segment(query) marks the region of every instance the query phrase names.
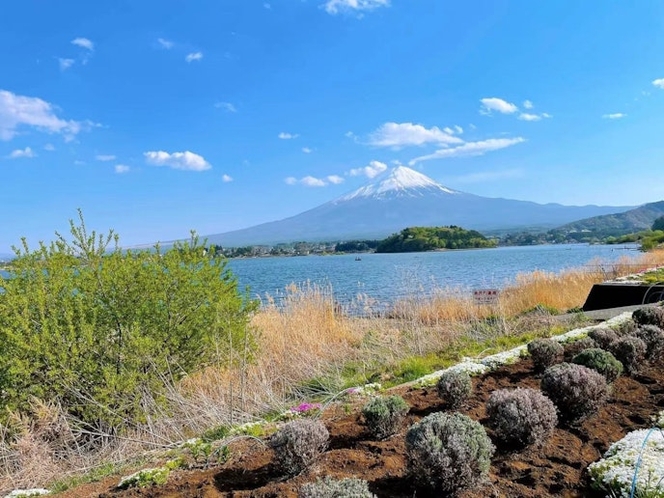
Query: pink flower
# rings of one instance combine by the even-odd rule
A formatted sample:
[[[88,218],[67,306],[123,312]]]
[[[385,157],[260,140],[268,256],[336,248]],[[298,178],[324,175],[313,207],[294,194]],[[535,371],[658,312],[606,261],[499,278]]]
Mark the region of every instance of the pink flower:
[[[301,404],[297,406],[292,408],[292,410],[298,413],[304,413],[313,410],[320,410],[323,406],[319,403],[301,403]]]

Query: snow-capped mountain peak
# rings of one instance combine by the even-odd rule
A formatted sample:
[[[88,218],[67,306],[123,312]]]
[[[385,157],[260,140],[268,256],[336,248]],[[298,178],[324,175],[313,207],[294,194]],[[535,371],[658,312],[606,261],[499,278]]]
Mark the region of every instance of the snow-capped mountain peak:
[[[456,194],[459,193],[441,185],[425,175],[405,166],[398,166],[388,171],[377,177],[373,181],[354,191],[341,197],[336,201],[346,201],[357,198],[366,197],[380,198],[391,197],[417,197],[435,192],[449,194]]]

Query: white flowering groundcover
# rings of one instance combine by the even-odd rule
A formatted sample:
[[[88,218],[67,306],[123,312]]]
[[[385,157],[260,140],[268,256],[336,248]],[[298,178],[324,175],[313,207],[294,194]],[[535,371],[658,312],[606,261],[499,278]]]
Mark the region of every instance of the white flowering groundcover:
[[[611,497],[621,497],[628,498],[633,497],[664,498],[664,434],[660,428],[635,430],[629,433],[622,439],[612,445],[601,460],[590,465],[588,470],[597,488],[607,491]]]

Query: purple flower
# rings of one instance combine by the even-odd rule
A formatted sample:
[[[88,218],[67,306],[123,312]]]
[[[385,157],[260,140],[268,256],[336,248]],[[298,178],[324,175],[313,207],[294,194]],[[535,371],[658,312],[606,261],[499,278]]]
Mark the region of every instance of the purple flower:
[[[298,413],[303,413],[307,412],[311,410],[320,410],[323,406],[319,403],[301,403],[301,404],[297,406],[292,408],[292,410]]]

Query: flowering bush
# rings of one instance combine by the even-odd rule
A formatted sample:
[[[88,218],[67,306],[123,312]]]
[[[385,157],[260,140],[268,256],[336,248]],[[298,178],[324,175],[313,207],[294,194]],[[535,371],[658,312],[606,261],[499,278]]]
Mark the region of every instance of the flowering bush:
[[[544,373],[541,383],[541,389],[555,404],[559,412],[559,418],[568,423],[575,423],[596,412],[606,401],[608,397],[608,385],[605,378],[595,371],[580,365],[564,363],[550,367]]]
[[[651,497],[655,498],[664,496],[664,436],[659,429],[653,430],[643,429],[631,432],[619,441],[611,445],[600,461],[590,464],[588,470],[593,482],[594,487],[607,492],[612,496],[631,497],[632,482],[636,474],[636,487],[634,497]],[[637,461],[640,462],[637,470]]]
[[[614,355],[623,365],[628,374],[633,375],[639,371],[645,358],[647,347],[644,341],[636,337],[627,336],[621,338],[613,343],[611,346],[611,350]]]
[[[398,432],[405,417],[409,410],[408,404],[399,396],[390,396],[388,397],[378,397],[374,398],[365,405],[362,411],[368,429],[373,436],[379,439],[384,439],[393,435]]]
[[[609,383],[613,382],[622,374],[623,368],[622,363],[615,358],[613,354],[600,348],[591,348],[581,352],[573,358],[572,362],[576,364],[585,366],[594,370],[604,376]]]
[[[584,338],[569,343],[565,345],[564,359],[568,361],[585,349],[589,349],[598,347],[597,343],[589,337]]]
[[[298,494],[298,498],[375,498],[374,494],[370,492],[366,481],[357,478],[335,479],[328,476],[321,480],[319,480],[315,483],[310,483],[303,485]]]
[[[528,351],[531,356],[536,372],[542,372],[552,365],[553,365],[562,361],[564,350],[563,346],[554,340],[548,339],[537,339],[530,342],[527,347]]]
[[[287,423],[274,434],[269,445],[274,449],[276,465],[289,475],[297,475],[313,464],[316,459],[326,450],[329,438],[329,433],[321,421],[307,419],[301,419]]]
[[[512,445],[518,449],[531,445],[541,445],[552,433],[557,423],[556,409],[552,401],[537,390],[521,388],[515,389],[505,389],[494,391],[488,400],[486,409],[490,427],[494,430],[495,437],[505,445]]]
[[[418,484],[435,490],[450,493],[477,485],[488,473],[494,448],[484,428],[477,422],[464,415],[457,413],[450,414],[438,412],[424,418],[409,429],[406,435],[406,448],[408,456],[408,470]]]
[[[633,312],[632,317],[633,321],[639,325],[654,325],[663,328],[664,326],[664,308],[658,307],[648,306],[646,307],[638,308]]]
[[[664,351],[664,332],[660,327],[653,325],[642,325],[634,332],[634,336],[644,341],[646,345],[646,355],[649,360],[655,361],[659,359]]]
[[[457,409],[465,403],[472,393],[472,382],[469,374],[463,371],[448,370],[444,372],[438,380],[437,387],[439,396],[448,403],[449,407],[453,409]]]
[[[589,332],[588,337],[592,339],[597,343],[597,347],[602,348],[600,349],[608,350],[613,342],[619,338],[619,336],[613,329],[602,327],[593,330]]]

